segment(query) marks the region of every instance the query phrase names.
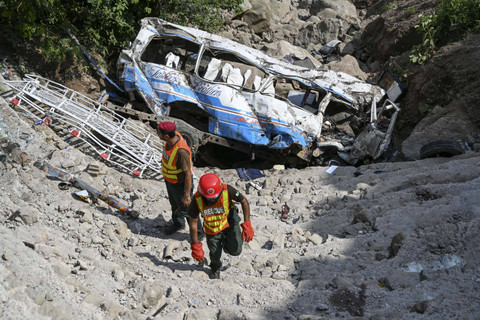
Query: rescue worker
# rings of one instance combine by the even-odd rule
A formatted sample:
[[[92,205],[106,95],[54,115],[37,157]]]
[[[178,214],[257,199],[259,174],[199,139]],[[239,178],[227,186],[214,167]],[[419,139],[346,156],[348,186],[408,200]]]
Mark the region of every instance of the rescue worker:
[[[210,257],[210,266],[211,270],[209,275],[210,279],[220,279],[221,258],[222,250],[233,256],[237,256],[241,254],[242,250],[243,241],[249,242],[253,239],[254,233],[250,219],[250,211],[249,204],[246,198],[234,187],[221,182],[218,176],[212,173],[207,173],[200,178],[198,189],[188,210],[190,218],[189,224],[191,241],[192,257],[200,262],[204,260],[204,253],[202,245],[197,236],[199,216],[201,213],[203,220],[203,228],[206,235],[206,239]],[[233,202],[240,202],[242,209],[244,222],[239,225],[240,219],[237,209]]]
[[[165,232],[168,235],[173,234],[179,230],[185,228],[185,220],[188,216],[187,209],[191,202],[193,194],[193,172],[192,153],[190,148],[179,132],[176,129],[176,125],[172,122],[160,122],[157,127],[157,134],[165,143],[162,160],[162,173],[165,181],[172,212],[172,224],[168,226]]]

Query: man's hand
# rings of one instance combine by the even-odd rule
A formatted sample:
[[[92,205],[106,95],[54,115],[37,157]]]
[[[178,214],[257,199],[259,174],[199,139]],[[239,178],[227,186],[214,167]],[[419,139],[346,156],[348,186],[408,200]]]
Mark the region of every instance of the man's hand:
[[[196,260],[200,262],[202,262],[204,258],[204,253],[201,242],[197,243],[192,243],[191,245],[192,253],[192,257]]]
[[[190,205],[191,201],[190,195],[184,195],[182,199],[182,202],[185,207],[188,207]]]
[[[241,224],[242,232],[242,240],[249,242],[253,239],[254,235],[254,232],[251,223],[250,219],[249,221],[245,221],[245,222]]]

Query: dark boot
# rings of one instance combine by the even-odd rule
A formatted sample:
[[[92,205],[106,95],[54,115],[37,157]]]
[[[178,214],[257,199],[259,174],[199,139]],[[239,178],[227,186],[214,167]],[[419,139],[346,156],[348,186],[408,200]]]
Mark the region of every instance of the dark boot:
[[[210,279],[220,279],[220,270],[214,271],[211,270],[209,276]]]

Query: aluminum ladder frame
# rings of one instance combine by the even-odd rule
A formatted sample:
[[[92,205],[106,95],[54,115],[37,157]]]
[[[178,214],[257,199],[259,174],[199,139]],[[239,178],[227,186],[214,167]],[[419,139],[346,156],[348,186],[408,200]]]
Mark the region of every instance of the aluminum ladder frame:
[[[164,143],[158,136],[149,132],[132,121],[117,114],[100,103],[58,83],[35,75],[26,75],[23,81],[4,81],[7,85],[17,92],[16,98],[12,100],[13,104],[20,107],[49,126],[52,120],[56,120],[71,127],[71,134],[81,139],[89,145],[105,160],[115,164],[134,175],[141,177],[147,168],[157,173],[161,173],[162,152],[164,148]],[[42,115],[43,119],[34,113],[35,110]]]

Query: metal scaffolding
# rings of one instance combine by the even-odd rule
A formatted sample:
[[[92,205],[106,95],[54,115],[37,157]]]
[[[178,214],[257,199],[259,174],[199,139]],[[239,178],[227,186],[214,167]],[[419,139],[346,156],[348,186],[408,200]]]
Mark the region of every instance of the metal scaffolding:
[[[22,81],[5,81],[7,85],[18,93],[12,103],[30,113],[45,124],[50,125],[52,121],[57,121],[68,126],[72,135],[81,139],[94,149],[103,159],[116,165],[137,176],[141,177],[146,169],[152,170],[157,173],[161,173],[162,152],[164,144],[155,133],[151,133],[134,122],[117,114],[106,107],[101,102],[89,98],[75,91],[53,81],[34,75],[27,75]]]

